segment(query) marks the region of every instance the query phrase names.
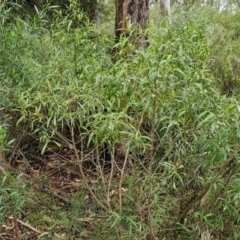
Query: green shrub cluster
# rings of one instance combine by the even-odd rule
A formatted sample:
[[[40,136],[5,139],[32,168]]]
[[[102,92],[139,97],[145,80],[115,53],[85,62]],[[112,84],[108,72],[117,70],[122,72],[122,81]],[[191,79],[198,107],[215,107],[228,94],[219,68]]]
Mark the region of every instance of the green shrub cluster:
[[[97,189],[88,188],[97,204],[109,214],[107,220],[98,224],[92,234],[91,239],[98,234],[104,235],[108,240],[110,233],[120,239],[147,239],[147,236],[172,239],[198,239],[198,233],[210,232],[222,238],[239,238],[239,139],[240,135],[239,118],[239,106],[236,98],[223,96],[212,71],[211,52],[214,48],[210,49],[204,28],[198,28],[198,23],[182,21],[169,29],[162,26],[149,33],[149,47],[145,50],[137,49],[124,37],[118,45],[119,51],[113,64],[110,52],[113,44],[107,36],[101,36],[96,27],[88,23],[77,28],[71,28],[71,19],[65,18],[61,21],[53,22],[48,29],[44,22],[34,20],[24,21],[18,17],[12,22],[1,26],[0,66],[1,108],[12,117],[11,124],[29,135],[18,140],[18,146],[31,135],[37,143],[37,148],[44,155],[54,144],[60,147],[59,134],[69,141],[76,151],[76,142],[87,141],[86,147],[97,149],[107,143],[111,157],[116,153],[115,145],[121,143],[125,150],[123,160],[112,157],[111,161],[122,161],[120,181],[106,177],[100,169]],[[109,201],[102,200],[105,193],[110,197],[110,190],[127,188],[127,193],[119,193]],[[81,157],[75,151],[80,170],[82,166]],[[29,144],[28,148],[36,147]]]
[[[194,21],[194,22],[198,28],[204,30],[209,45],[210,51],[210,56],[211,60],[209,63],[209,68],[213,74],[216,80],[218,80],[222,93],[229,95],[239,93],[239,51],[240,46],[239,43],[239,15],[240,17],[239,9],[232,10],[226,9],[221,12],[217,9],[213,7],[208,6],[203,8],[193,5],[192,8],[187,11],[185,11],[180,8],[176,15],[176,19],[181,19],[186,22],[190,19]]]

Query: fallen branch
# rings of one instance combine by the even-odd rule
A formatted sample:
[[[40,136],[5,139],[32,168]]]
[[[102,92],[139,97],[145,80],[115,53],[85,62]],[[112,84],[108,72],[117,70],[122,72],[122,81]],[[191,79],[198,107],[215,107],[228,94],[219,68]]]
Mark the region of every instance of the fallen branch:
[[[18,223],[26,227],[39,234],[41,234],[41,232],[35,228],[28,224],[23,222],[24,221],[22,221],[18,219],[16,219]],[[15,219],[13,217],[9,217],[10,221],[11,220]]]
[[[17,222],[26,227],[39,234],[41,234],[41,232],[35,228],[28,224],[21,221],[22,220],[17,219]]]

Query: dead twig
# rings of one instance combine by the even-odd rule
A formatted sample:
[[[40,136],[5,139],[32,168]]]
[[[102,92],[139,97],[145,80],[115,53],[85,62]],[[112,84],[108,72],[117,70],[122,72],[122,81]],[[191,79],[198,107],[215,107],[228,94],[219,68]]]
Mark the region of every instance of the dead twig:
[[[70,205],[71,203],[71,201],[70,200],[65,198],[61,196],[57,193],[55,191],[51,191],[51,190],[47,188],[44,188],[40,189],[41,191],[51,195],[67,205]]]
[[[21,221],[22,220],[17,219],[17,222],[26,227],[39,234],[41,234],[41,232],[35,228],[28,224]]]
[[[13,219],[14,223],[15,233],[16,240],[21,240],[21,235],[19,229],[18,222],[16,216],[14,216]]]
[[[109,211],[108,206],[105,206],[101,201],[95,194],[88,183],[86,176],[83,170],[82,163],[82,158],[81,160],[76,146],[74,135],[74,132],[73,127],[70,127],[71,132],[72,142],[74,152],[77,162],[79,166],[79,169],[84,182],[86,185],[86,187],[90,193],[90,194],[95,201],[100,207],[106,211]]]

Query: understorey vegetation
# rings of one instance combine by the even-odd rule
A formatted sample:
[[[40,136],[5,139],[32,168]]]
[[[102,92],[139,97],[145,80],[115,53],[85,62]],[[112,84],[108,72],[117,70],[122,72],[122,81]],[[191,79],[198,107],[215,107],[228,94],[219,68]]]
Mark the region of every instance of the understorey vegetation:
[[[0,230],[2,238],[12,236],[16,239],[207,239],[240,239],[240,171],[239,144],[240,137],[239,72],[239,42],[238,29],[240,12],[232,13],[227,11],[220,13],[211,7],[197,11],[178,11],[173,17],[171,26],[165,18],[158,24],[151,20],[148,29],[147,49],[139,49],[129,41],[136,30],[129,30],[129,36],[122,36],[119,43],[115,44],[114,38],[106,29],[104,23],[98,25],[90,22],[87,17],[72,5],[68,13],[63,16],[56,6],[46,8],[28,16],[16,13],[21,6],[16,4],[6,7],[0,1],[0,99]],[[114,58],[112,49],[119,49]],[[51,22],[48,17],[51,11]]]

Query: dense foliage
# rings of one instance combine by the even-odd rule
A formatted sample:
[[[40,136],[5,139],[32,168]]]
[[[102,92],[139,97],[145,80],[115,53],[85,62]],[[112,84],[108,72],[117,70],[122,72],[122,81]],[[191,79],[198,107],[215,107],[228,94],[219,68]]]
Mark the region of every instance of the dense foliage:
[[[89,239],[158,239],[210,239],[210,235],[216,239],[239,239],[239,193],[240,189],[239,174],[239,142],[240,134],[238,97],[226,79],[231,78],[235,83],[239,81],[238,65],[237,20],[234,28],[230,23],[239,17],[239,11],[234,15],[228,12],[219,13],[211,9],[206,9],[197,17],[189,17],[189,13],[184,12],[177,14],[171,27],[166,27],[166,20],[161,21],[160,28],[153,24],[149,28],[149,46],[146,50],[136,48],[124,36],[116,47],[120,50],[113,62],[111,57],[114,40],[97,26],[90,23],[82,13],[75,11],[64,17],[58,12],[51,22],[46,22],[44,12],[39,12],[35,17],[27,19],[10,13],[3,8],[0,13],[1,26],[0,43],[0,78],[1,116],[0,147],[6,149],[6,162],[12,170],[20,159],[28,162],[28,173],[32,163],[40,160],[45,165],[51,152],[57,153],[63,148],[69,149],[69,162],[65,166],[79,175],[82,183],[72,200],[67,213],[58,214],[57,223],[46,220],[53,230],[51,237],[61,227],[66,234],[64,239],[69,239],[73,236]],[[26,185],[19,181],[21,174],[15,179],[5,171],[2,171],[1,192],[3,196],[0,200],[6,207],[0,208],[1,217],[11,213],[11,208],[18,197],[21,204],[12,214],[19,216],[25,208],[24,193]],[[202,15],[211,12],[215,17],[207,24],[199,24]],[[79,27],[74,26],[72,19],[83,21]],[[88,215],[90,227],[78,219],[86,219]],[[40,228],[41,223],[32,216],[33,223]],[[227,95],[221,85],[231,88]],[[34,212],[34,202],[29,202],[30,208]],[[217,41],[219,34],[225,38]],[[236,93],[239,84],[234,84]],[[224,57],[228,53],[226,62]]]

